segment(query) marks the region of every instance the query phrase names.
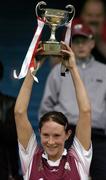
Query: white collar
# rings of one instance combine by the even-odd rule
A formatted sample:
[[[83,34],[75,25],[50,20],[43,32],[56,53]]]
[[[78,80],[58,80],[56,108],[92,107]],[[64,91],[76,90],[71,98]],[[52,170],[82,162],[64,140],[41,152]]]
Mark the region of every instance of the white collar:
[[[58,160],[54,161],[49,160],[48,157],[48,155],[45,151],[42,155],[42,157],[45,158],[50,166],[59,166],[60,161],[62,157],[62,156],[66,156],[67,155],[67,151],[64,147],[64,150],[61,156]]]

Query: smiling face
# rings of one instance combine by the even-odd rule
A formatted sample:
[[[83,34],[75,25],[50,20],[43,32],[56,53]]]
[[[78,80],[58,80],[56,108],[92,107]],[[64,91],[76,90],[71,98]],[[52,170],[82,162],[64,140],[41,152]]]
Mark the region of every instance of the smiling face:
[[[68,138],[70,134],[69,131],[67,134],[65,131],[64,126],[61,125],[56,122],[55,122],[51,120],[52,121],[48,121],[44,123],[40,131],[41,138],[41,142],[43,146],[44,149],[48,155],[48,159],[54,161],[58,160],[61,156],[64,150],[64,144],[65,142]]]
[[[77,59],[85,59],[89,57],[93,48],[95,44],[93,39],[90,39],[86,37],[82,36],[77,36],[73,38],[72,43],[72,48],[74,52]]]

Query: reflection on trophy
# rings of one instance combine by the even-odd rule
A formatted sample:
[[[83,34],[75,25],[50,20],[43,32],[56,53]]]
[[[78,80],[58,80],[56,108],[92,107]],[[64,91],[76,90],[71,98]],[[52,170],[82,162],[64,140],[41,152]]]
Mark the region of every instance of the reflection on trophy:
[[[51,30],[51,35],[49,40],[44,42],[43,43],[44,51],[43,55],[59,55],[60,49],[60,43],[56,40],[55,36],[56,28],[60,26],[64,26],[64,25],[68,24],[70,16],[70,14],[74,13],[73,14],[73,18],[75,14],[75,11],[74,6],[70,5],[67,5],[66,8],[68,10],[55,9],[49,8],[45,8],[46,4],[44,1],[42,1],[38,3],[36,7],[36,14],[38,17],[38,10],[42,11],[41,12],[41,18],[44,17],[45,17],[46,21],[46,23],[50,26]]]

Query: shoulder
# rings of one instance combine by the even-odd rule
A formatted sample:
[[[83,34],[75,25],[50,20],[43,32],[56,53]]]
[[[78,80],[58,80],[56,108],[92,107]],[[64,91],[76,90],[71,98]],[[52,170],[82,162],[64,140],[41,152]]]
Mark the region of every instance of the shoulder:
[[[93,60],[95,61],[93,61],[96,66],[97,67],[103,69],[105,69],[106,71],[106,64],[103,63],[98,61],[95,59]]]
[[[89,171],[90,166],[92,158],[92,143],[89,149],[87,150],[86,151],[75,136],[74,141],[69,153],[70,153],[70,155],[74,157],[75,160],[78,167],[79,170],[80,168],[80,173],[82,179],[82,174],[87,177],[88,177]]]
[[[104,64],[94,59],[92,62],[91,70],[94,76],[96,75],[101,77],[104,78],[106,77],[106,64]]]
[[[92,157],[92,143],[88,150],[85,150],[83,146],[81,144],[77,138],[78,137],[75,137],[73,143],[73,144],[69,151],[70,155],[73,155],[77,160],[89,158],[90,160]]]

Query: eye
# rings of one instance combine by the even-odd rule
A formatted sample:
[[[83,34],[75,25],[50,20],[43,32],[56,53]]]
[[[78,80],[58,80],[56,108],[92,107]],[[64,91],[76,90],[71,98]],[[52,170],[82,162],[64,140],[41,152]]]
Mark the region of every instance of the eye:
[[[48,137],[49,135],[46,133],[43,134],[44,137]]]
[[[55,134],[54,137],[60,137],[60,134]]]

